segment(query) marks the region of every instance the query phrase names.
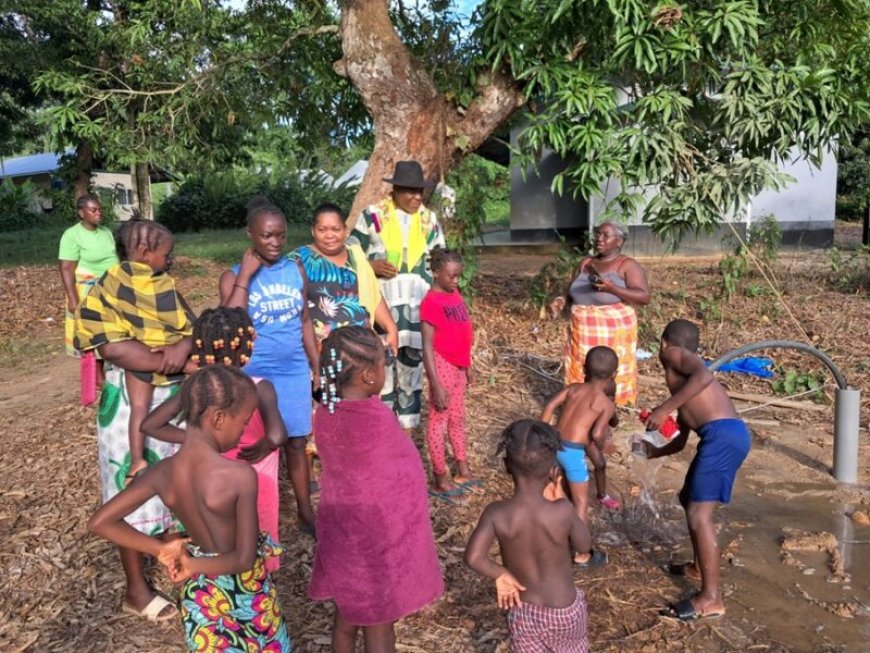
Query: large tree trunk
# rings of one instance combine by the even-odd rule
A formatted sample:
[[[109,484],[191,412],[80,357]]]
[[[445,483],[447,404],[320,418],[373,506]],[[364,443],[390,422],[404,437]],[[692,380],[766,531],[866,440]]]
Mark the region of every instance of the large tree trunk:
[[[82,196],[90,192],[91,179],[93,166],[93,149],[90,143],[86,141],[79,141],[75,153],[75,159],[72,176],[72,201],[74,203]]]
[[[437,89],[431,77],[403,44],[389,18],[388,0],[347,0],[342,9],[341,30],[343,58],[335,64],[335,72],[349,79],[360,94],[374,124],[375,143],[368,167],[350,212],[349,224],[353,224],[363,208],[381,198],[390,188],[381,178],[390,177],[396,161],[413,159],[420,162],[428,179],[438,180],[477,147],[523,103],[523,97],[516,82],[500,74],[485,74],[479,79],[477,97],[463,112],[447,101]]]
[[[131,175],[136,205],[140,215],[144,219],[153,219],[152,201],[149,168],[148,163],[137,162],[131,166]]]

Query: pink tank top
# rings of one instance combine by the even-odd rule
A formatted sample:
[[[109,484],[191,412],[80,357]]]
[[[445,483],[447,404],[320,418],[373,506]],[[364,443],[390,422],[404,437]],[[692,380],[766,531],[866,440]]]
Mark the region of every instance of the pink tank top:
[[[240,450],[253,444],[260,440],[265,434],[265,426],[258,407],[252,414],[248,422],[237,446],[223,454],[224,457],[234,460],[238,459]],[[255,377],[251,377],[256,385],[260,382],[261,378]]]

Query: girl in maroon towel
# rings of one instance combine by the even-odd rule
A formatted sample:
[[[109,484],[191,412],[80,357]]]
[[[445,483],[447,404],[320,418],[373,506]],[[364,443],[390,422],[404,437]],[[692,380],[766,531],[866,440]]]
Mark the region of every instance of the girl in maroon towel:
[[[441,596],[444,588],[429,516],[426,480],[419,452],[400,426],[395,414],[380,401],[379,394],[384,383],[387,354],[381,341],[369,328],[352,326],[335,329],[322,343],[321,361],[324,396],[313,421],[322,465],[321,494],[316,521],[317,542],[309,594],[313,600],[331,600],[336,604],[332,642],[334,653],[354,652],[357,630],[362,627],[366,653],[395,651],[394,623],[400,618],[417,611]]]

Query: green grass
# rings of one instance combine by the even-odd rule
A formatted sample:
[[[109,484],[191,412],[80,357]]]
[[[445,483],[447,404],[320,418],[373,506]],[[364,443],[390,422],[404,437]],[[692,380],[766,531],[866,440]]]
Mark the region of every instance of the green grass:
[[[23,265],[51,265],[56,263],[58,243],[66,226],[53,226],[47,227],[0,233],[0,267],[13,267]],[[220,263],[234,263],[239,261],[249,242],[242,229],[205,230],[198,233],[184,233],[176,235],[175,255],[210,260]],[[309,227],[291,224],[288,228],[288,250],[311,241]]]

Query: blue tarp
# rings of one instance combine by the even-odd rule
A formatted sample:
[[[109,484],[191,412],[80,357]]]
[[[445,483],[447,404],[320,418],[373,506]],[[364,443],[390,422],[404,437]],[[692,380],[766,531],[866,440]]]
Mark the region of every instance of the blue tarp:
[[[716,371],[750,375],[766,379],[771,378],[775,375],[772,369],[774,362],[772,359],[764,357],[745,357],[733,360],[720,366]],[[707,366],[711,365],[713,361],[706,361]]]

